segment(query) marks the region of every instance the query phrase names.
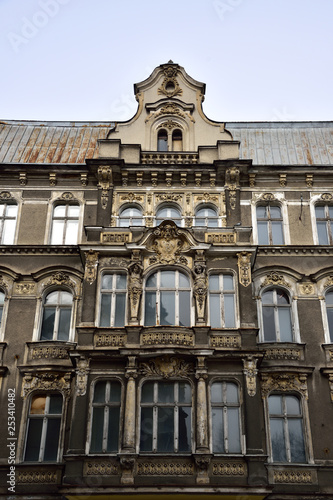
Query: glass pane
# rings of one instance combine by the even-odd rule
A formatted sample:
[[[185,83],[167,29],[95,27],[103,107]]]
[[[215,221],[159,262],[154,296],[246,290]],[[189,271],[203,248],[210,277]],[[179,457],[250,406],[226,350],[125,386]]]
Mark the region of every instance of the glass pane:
[[[234,278],[230,275],[223,275],[223,287],[224,291],[234,290],[233,279]]]
[[[210,320],[210,324],[212,328],[221,328],[221,316],[220,299],[220,295],[218,294],[210,294],[209,297]]]
[[[153,439],[152,441],[153,425],[153,408],[141,408],[141,424],[140,447],[140,451],[152,451],[152,445]]]
[[[164,288],[175,288],[175,272],[173,271],[161,271],[161,284],[160,286]]]
[[[77,205],[69,205],[68,208],[68,216],[70,217],[74,217],[78,218],[79,216],[79,208],[81,208]]]
[[[1,326],[3,311],[3,307],[1,304],[0,309],[0,324]]]
[[[116,403],[120,403],[121,393],[121,384],[118,382],[114,381],[110,383],[110,392],[109,401],[112,402]]]
[[[302,426],[302,419],[288,419],[289,438],[290,442],[291,462],[300,462],[302,463],[306,461],[305,449],[303,433]]]
[[[270,428],[271,438],[273,457],[273,462],[285,462],[287,461],[285,445],[285,441],[283,431],[283,419],[278,419],[270,418]]]
[[[173,403],[174,401],[174,383],[160,382],[158,384],[158,402],[163,403]]]
[[[111,294],[105,293],[103,293],[101,297],[101,305],[100,322],[100,326],[103,327],[108,327],[110,326],[111,316]]]
[[[45,412],[46,400],[46,396],[37,395],[32,398],[31,405],[30,414],[44,414]]]
[[[236,384],[232,383],[227,383],[226,386],[227,403],[238,403],[238,388]]]
[[[151,326],[156,324],[156,293],[154,292],[146,292],[145,295],[145,325],[147,326]]]
[[[129,218],[125,218],[121,217],[118,222],[118,226],[121,227],[128,227],[130,225],[130,221]]]
[[[326,298],[326,304],[329,305],[333,305],[333,292],[330,292],[326,293],[325,300]],[[2,294],[3,296],[4,298],[4,294]]]
[[[59,302],[62,304],[72,304],[73,298],[73,297],[71,293],[62,291],[62,292],[59,293]]]
[[[0,216],[3,216],[5,207],[6,206],[2,203],[0,203]]]
[[[18,209],[18,206],[16,205],[7,205],[6,215],[9,217],[11,217],[16,218]]]
[[[182,326],[190,326],[191,322],[191,315],[190,296],[190,292],[188,291],[183,291],[179,292],[179,325]]]
[[[154,382],[146,382],[142,387],[142,394],[141,399],[143,403],[153,402],[154,394]]]
[[[240,440],[239,417],[239,408],[228,408],[227,414],[228,416],[228,449],[229,453],[240,453],[241,449]]]
[[[125,322],[125,318],[126,298],[126,294],[124,293],[117,293],[116,296],[115,313],[114,326],[119,327],[120,327],[124,326]]]
[[[275,308],[266,306],[262,308],[263,314],[263,321],[264,337],[264,341],[276,341],[275,319],[274,318],[274,309]]]
[[[52,394],[54,395],[50,395],[49,412],[49,414],[61,414],[62,412],[62,396],[60,395]]]
[[[325,245],[329,244],[328,237],[327,229],[326,226],[326,222],[323,222],[317,221],[318,243],[319,242],[320,245]]]
[[[211,387],[211,399],[212,403],[219,403],[223,401],[222,388],[222,383],[221,383],[215,382],[217,383],[213,383]]]
[[[109,421],[108,428],[107,451],[110,452],[114,452],[118,451],[119,443],[119,423],[120,411],[120,407],[109,407]]]
[[[196,216],[194,223],[195,221],[195,226],[205,226],[206,224],[206,219],[198,218]]]
[[[14,240],[16,224],[16,220],[5,220],[3,226],[3,234],[2,243],[7,245],[13,244]]]
[[[257,218],[268,218],[267,213],[267,207],[265,206],[257,206],[256,210],[257,216]]]
[[[75,245],[77,244],[78,236],[78,221],[71,220],[67,220],[66,231],[65,236],[65,240],[64,244],[69,245]]]
[[[94,397],[93,402],[96,403],[104,403],[105,401],[105,395],[106,385],[106,381],[101,381],[95,384]]]
[[[276,414],[274,415],[280,415],[283,413],[282,406],[282,400],[281,396],[277,395],[271,395],[273,396],[269,396],[268,400],[269,410],[270,415]]]
[[[146,282],[146,287],[149,287],[156,288],[157,284],[157,273],[150,275]]]
[[[289,298],[288,294],[281,289],[277,289],[276,292],[277,300],[277,304],[281,304],[285,305],[289,304]]]
[[[178,432],[179,436],[178,443],[178,451],[182,452],[186,452],[191,450],[191,407],[179,407],[179,413]]]
[[[329,214],[329,218],[331,218],[332,220],[333,216],[333,206],[329,206],[328,208]]]
[[[264,245],[268,245],[269,244],[268,229],[268,224],[265,222],[259,222],[258,220],[257,224],[258,234],[258,244]]]
[[[58,334],[57,339],[60,340],[64,341],[68,341],[69,337],[71,318],[71,313],[72,313],[71,309],[65,308],[67,309],[61,308],[60,307],[59,316],[59,323]]]
[[[43,421],[41,417],[36,419],[29,419],[28,432],[27,439],[25,456],[24,461],[38,461],[39,457],[41,438]]]
[[[333,308],[328,308],[327,311],[328,324],[329,328],[330,338],[331,342],[333,342]]]
[[[235,327],[235,310],[234,299],[234,295],[224,295],[224,306],[225,312],[224,310],[225,316],[225,327],[227,328],[231,328]]]
[[[212,291],[219,291],[220,289],[219,280],[219,276],[217,275],[210,275],[209,278],[209,289]]]
[[[95,452],[101,452],[103,448],[103,441],[104,419],[104,407],[93,408],[93,415],[92,428],[91,439],[90,452],[94,453]]]
[[[162,452],[174,452],[174,409],[166,407],[160,407],[156,410],[158,411],[157,434],[157,451]]]
[[[49,293],[45,298],[45,302],[44,303],[48,305],[50,304],[55,305],[59,303],[59,291]]]
[[[286,396],[285,398],[287,410],[287,414],[290,415],[299,415],[301,414],[300,403],[299,399],[295,396]]]
[[[191,388],[190,384],[183,382],[179,382],[178,385],[179,389],[178,401],[182,403],[191,403]]]
[[[190,281],[188,276],[180,272],[179,273],[179,287],[188,288],[190,287]]]
[[[63,244],[64,223],[64,221],[61,221],[55,220],[53,222],[52,228],[51,245],[59,244]]]
[[[281,211],[280,207],[275,206],[271,206],[270,209],[270,214],[271,218],[281,218]]]
[[[66,205],[59,205],[54,208],[54,217],[65,217]]]
[[[160,291],[160,325],[175,325],[175,292],[171,291]]]
[[[61,418],[48,418],[47,423],[47,430],[45,443],[44,456],[44,461],[57,461],[58,450],[59,438]]]
[[[104,274],[102,278],[102,289],[112,290],[113,286],[113,274]]]
[[[55,308],[49,308],[51,307],[44,309],[41,332],[41,340],[52,340],[53,338],[54,325],[55,317]]]
[[[116,275],[116,289],[119,289],[126,290],[127,282],[127,276],[124,274],[120,274]]]
[[[218,220],[216,219],[209,218],[207,222],[208,227],[218,227]]]
[[[5,294],[1,292],[0,293],[0,304],[4,304],[5,296]],[[333,297],[333,294],[332,295]]]
[[[290,308],[278,308],[279,325],[280,333],[280,340],[283,342],[292,342],[292,330],[291,319]]]
[[[278,245],[280,245],[284,244],[283,230],[282,223],[283,222],[274,222],[273,220],[272,225],[272,234],[273,244]]]
[[[213,453],[224,453],[225,449],[224,444],[224,439],[223,416],[223,412],[222,408],[212,408],[212,431]]]
[[[325,218],[325,207],[323,206],[316,206],[315,209],[316,218]]]
[[[262,303],[265,304],[273,304],[273,291],[267,291],[262,294]]]

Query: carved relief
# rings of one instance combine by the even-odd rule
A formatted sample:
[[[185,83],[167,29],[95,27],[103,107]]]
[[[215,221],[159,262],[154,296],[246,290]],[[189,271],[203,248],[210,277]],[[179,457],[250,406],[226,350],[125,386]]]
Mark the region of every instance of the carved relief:
[[[110,166],[100,166],[98,169],[97,174],[98,182],[97,186],[101,191],[101,199],[102,209],[106,209],[108,203],[109,191],[112,184],[112,170]]]
[[[112,266],[126,268],[128,267],[130,262],[129,259],[127,259],[119,257],[112,257],[108,259],[103,259],[101,262],[101,266],[103,267],[108,266]]]
[[[131,233],[128,233],[121,232],[117,233],[101,233],[101,242],[105,244],[117,245],[122,244],[129,243],[131,240]]]
[[[70,201],[74,199],[74,197],[73,193],[69,192],[65,192],[61,195],[61,199],[66,201]]]
[[[178,82],[176,78],[177,74],[177,68],[169,67],[164,70],[165,77],[161,85],[157,91],[159,95],[164,95],[169,98],[182,95],[183,91],[180,87]]]
[[[69,396],[70,392],[70,383],[71,373],[59,373],[49,372],[47,373],[39,373],[35,375],[25,375],[23,379],[22,390],[22,395],[25,399],[33,390],[44,390],[48,391],[53,390],[58,390],[64,394],[65,396]]]
[[[76,377],[76,392],[78,396],[83,396],[86,394],[87,384],[89,369],[89,360],[87,359],[82,358],[77,362]]]
[[[239,169],[236,167],[231,167],[226,170],[225,179],[225,187],[229,189],[236,189],[236,187],[239,187],[240,173]]]
[[[236,234],[234,233],[207,233],[206,232],[205,237],[206,242],[214,245],[233,244],[236,242]]]
[[[194,278],[193,293],[196,301],[197,321],[203,323],[205,320],[205,308],[207,297],[208,285],[208,281],[205,264],[201,262],[197,262],[194,267],[194,272],[193,270]]]
[[[311,283],[301,283],[299,286],[300,294],[305,295],[313,295],[315,291],[314,285]]]
[[[194,467],[193,463],[180,461],[174,462],[158,461],[154,460],[153,462],[144,462],[138,463],[137,470],[138,475],[157,476],[162,476],[169,475],[173,476],[192,475],[194,474]]]
[[[67,359],[68,357],[68,349],[64,348],[65,347],[49,346],[40,346],[38,347],[34,347],[30,349],[29,355],[31,359]]]
[[[97,274],[98,262],[99,252],[94,251],[91,249],[87,252],[85,252],[85,256],[86,260],[85,265],[85,269],[84,280],[91,284],[96,280]]]
[[[262,287],[269,285],[281,285],[286,287],[290,287],[290,285],[285,281],[284,276],[274,271],[273,271],[268,274],[267,275],[264,281],[261,286]]]
[[[287,174],[280,174],[279,177],[279,183],[281,187],[285,187],[287,184]]]
[[[203,193],[203,194],[196,196],[195,195],[195,200],[198,201],[204,201],[205,203],[210,202],[218,203],[219,198],[218,197],[218,196],[213,194],[207,193]]]
[[[249,286],[251,283],[251,253],[246,252],[242,252],[237,254],[238,259],[239,279],[240,284],[244,286],[245,287]]]
[[[8,292],[9,288],[9,282],[6,278],[5,279],[3,275],[0,275],[0,286],[4,291]]]
[[[227,349],[234,348],[240,348],[241,346],[241,339],[240,335],[236,334],[234,335],[211,335],[210,338],[210,343],[211,347],[218,348],[223,348]]]
[[[270,193],[266,193],[262,195],[261,198],[266,201],[274,201],[275,199],[275,198],[274,194]]]
[[[192,333],[158,332],[148,332],[150,333],[145,333],[141,335],[141,345],[167,345],[194,346],[194,337]]]
[[[249,179],[249,186],[251,187],[255,187],[256,181],[255,182],[256,174],[252,173],[251,173],[248,175]]]
[[[139,319],[138,316],[140,301],[142,294],[142,284],[143,280],[142,277],[143,269],[141,263],[137,262],[133,262],[128,268],[129,272],[129,277],[128,290],[130,305],[130,321],[137,323]]]
[[[312,483],[312,475],[311,471],[294,470],[292,471],[274,471],[273,476],[274,483]]]
[[[324,288],[326,288],[333,285],[333,275],[332,275],[328,277],[325,283]]]
[[[285,373],[273,373],[271,374],[261,374],[262,382],[261,388],[262,390],[262,397],[268,396],[271,391],[275,390],[284,392],[294,390],[300,392],[306,399],[308,398],[307,383],[307,374]]]
[[[23,483],[35,484],[46,483],[52,483],[56,484],[58,482],[57,477],[57,472],[52,472],[50,471],[46,472],[30,471],[22,472],[21,471],[17,473],[17,482],[22,484]]]
[[[160,226],[153,231],[153,236],[152,243],[146,247],[156,253],[158,262],[165,264],[172,264],[180,261],[180,252],[187,251],[190,247],[185,237],[181,232],[174,222],[169,221],[165,221],[160,224]]]
[[[171,120],[167,120],[169,121],[164,122],[156,128],[158,129],[163,128],[168,128],[166,129],[171,130],[176,127],[182,129],[184,128],[180,126],[179,123],[176,122]]]
[[[12,196],[10,192],[8,191],[4,191],[0,192],[0,200],[3,201],[7,201],[13,198],[12,197]]]
[[[170,201],[181,202],[183,198],[183,194],[176,194],[168,193],[164,193],[162,194],[158,194],[156,195],[156,199],[159,201]]]
[[[305,183],[306,181],[306,186],[310,188],[313,186],[313,174],[306,174],[306,178]]]
[[[236,206],[237,194],[236,190],[229,190],[229,202],[231,210],[235,210]]]
[[[103,461],[86,462],[84,466],[84,475],[89,476],[87,475],[109,476],[114,475],[118,475],[120,471],[119,472],[119,467],[117,463],[114,463],[108,460]]]
[[[27,183],[27,174],[24,172],[20,172],[19,175],[19,179],[20,185],[25,186]]]
[[[94,335],[94,343],[96,347],[122,347],[125,345],[127,337],[123,334],[111,334],[105,333],[101,334],[99,333]]]
[[[19,295],[32,295],[35,293],[36,289],[36,284],[32,282],[24,282],[20,283],[16,283],[15,285],[14,292]]]
[[[333,195],[330,193],[324,193],[321,195],[321,199],[324,201],[332,201],[333,197]]]
[[[223,462],[221,463],[213,463],[213,475],[232,476],[241,476],[245,475],[245,470],[246,472],[245,466],[243,463],[239,462]]]
[[[243,371],[246,378],[246,383],[247,391],[249,396],[255,396],[256,392],[256,380],[258,371],[256,367],[257,365],[257,359],[253,358],[254,357],[250,357],[247,359],[243,359],[244,370]]]
[[[189,119],[191,122],[195,122],[194,118],[188,113],[184,113],[178,105],[174,103],[170,103],[163,105],[160,110],[152,113],[147,117],[145,121],[148,122],[153,116],[156,120],[159,116],[168,115],[174,115],[179,116],[185,119]]]
[[[62,272],[56,272],[58,273],[54,273],[44,286],[65,286],[71,288],[75,293],[76,291],[76,283],[66,274]]]
[[[297,360],[301,359],[301,352],[299,349],[291,348],[270,348],[265,350],[265,359],[286,359]]]
[[[49,173],[49,182],[50,186],[55,187],[53,186],[57,186],[56,185],[57,178],[56,173]]]
[[[151,360],[147,363],[141,363],[140,366],[141,373],[147,376],[151,376],[158,375],[164,378],[168,378],[176,376],[183,377],[187,377],[192,371],[193,373],[193,368],[191,364],[177,358],[167,355],[162,357]]]

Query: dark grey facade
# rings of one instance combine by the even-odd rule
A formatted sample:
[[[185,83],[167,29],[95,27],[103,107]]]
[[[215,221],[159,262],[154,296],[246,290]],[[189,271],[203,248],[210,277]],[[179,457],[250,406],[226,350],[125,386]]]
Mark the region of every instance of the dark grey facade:
[[[119,123],[0,122],[0,310],[1,314],[0,359],[1,400],[0,479],[2,497],[49,499],[155,497],[207,498],[212,495],[222,499],[313,500],[333,498],[333,266],[332,262],[333,226],[333,123],[218,123],[210,121],[201,110],[206,86],[190,77],[179,65],[170,62],[155,69],[148,79],[134,86],[139,109],[131,121]]]

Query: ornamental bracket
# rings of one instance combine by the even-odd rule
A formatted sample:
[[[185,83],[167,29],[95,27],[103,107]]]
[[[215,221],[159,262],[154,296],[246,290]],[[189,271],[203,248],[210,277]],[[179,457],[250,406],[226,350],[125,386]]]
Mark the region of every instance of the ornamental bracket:
[[[108,202],[109,196],[109,192],[112,185],[112,170],[110,166],[99,166],[97,172],[98,183],[97,187],[101,190],[101,199],[102,209],[106,209]]]

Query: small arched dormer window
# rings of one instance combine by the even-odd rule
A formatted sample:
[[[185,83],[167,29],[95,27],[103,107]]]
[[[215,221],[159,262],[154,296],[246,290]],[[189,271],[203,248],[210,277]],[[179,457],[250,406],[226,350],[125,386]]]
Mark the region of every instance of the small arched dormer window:
[[[157,148],[158,151],[163,152],[168,151],[168,134],[166,130],[164,129],[162,129],[158,131]]]
[[[179,129],[175,129],[172,133],[172,151],[182,151],[183,149],[183,140],[182,131]]]

